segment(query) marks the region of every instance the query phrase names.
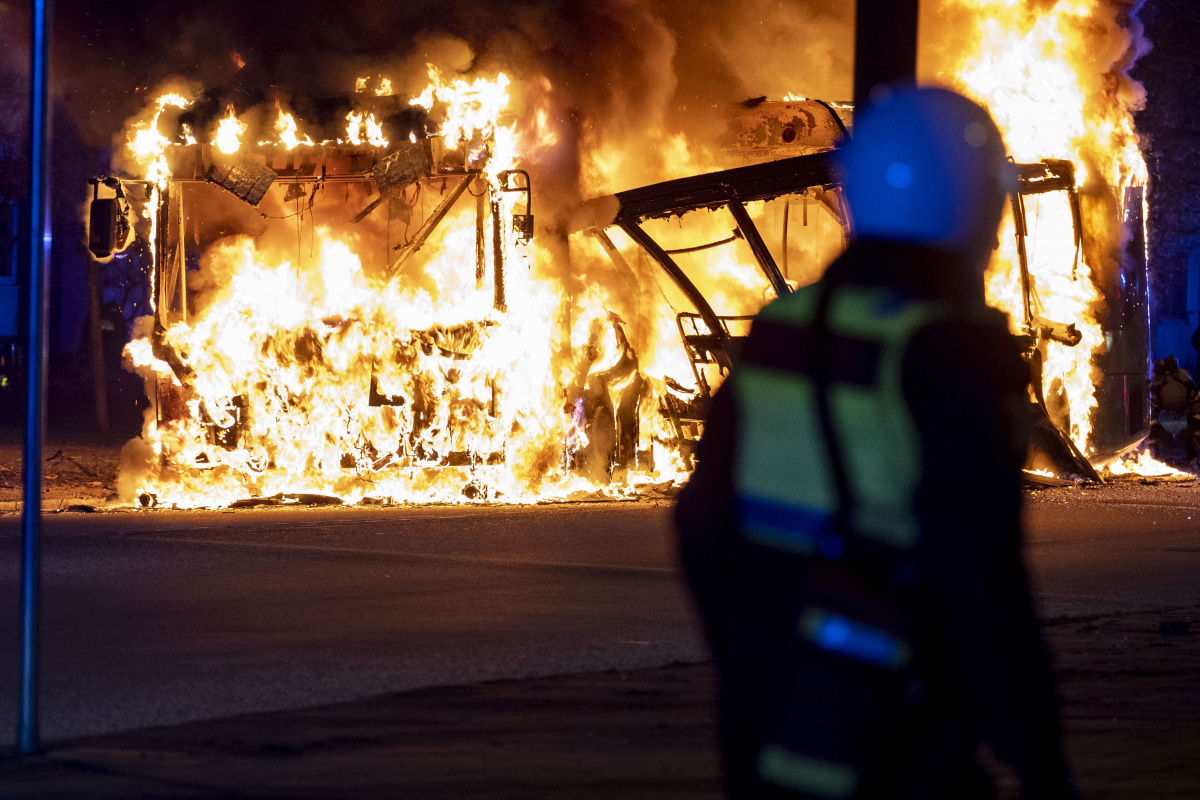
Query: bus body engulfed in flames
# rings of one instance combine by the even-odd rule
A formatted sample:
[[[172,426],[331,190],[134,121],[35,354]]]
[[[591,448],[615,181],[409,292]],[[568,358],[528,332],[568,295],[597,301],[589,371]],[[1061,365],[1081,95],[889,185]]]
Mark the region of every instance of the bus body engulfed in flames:
[[[690,468],[711,395],[729,372],[753,316],[767,301],[816,280],[848,241],[849,223],[829,153],[853,131],[851,106],[796,99],[747,103],[733,116],[725,155],[742,166],[652,184],[587,201],[571,218],[565,262],[578,244],[610,262],[637,300],[658,306],[631,323],[595,300],[582,347],[556,332],[576,300],[533,280],[533,186],[498,128],[478,127],[387,144],[372,117],[351,114],[348,141],[297,144],[294,120],[280,109],[278,143],[222,143],[226,121],[212,144],[157,141],[143,160],[145,182],[106,180],[105,186],[140,187],[151,263],[151,317],[143,318],[126,354],[146,380],[152,406],[140,444],[142,466],[129,470],[124,493],[179,506],[280,502],[299,496],[351,500],[531,502],[617,485],[606,496],[633,496],[678,482]],[[1072,162],[1018,163],[1020,181],[1009,207],[1009,269],[1000,295],[1031,368],[1030,402],[1036,420],[1027,469],[1035,480],[1102,479],[1096,464],[1139,443],[1148,431],[1147,306],[1140,186],[1125,198],[1126,250],[1119,298],[1108,298],[1097,412],[1076,410],[1049,362],[1084,340],[1075,320],[1050,318],[1043,298],[1058,290],[1038,269],[1040,203],[1062,206],[1050,219],[1055,240],[1075,245],[1055,255],[1057,269],[1076,281],[1092,280],[1079,266],[1087,236]],[[99,229],[93,212],[92,246],[97,257],[121,235]],[[187,101],[166,95],[142,132],[155,131],[164,109]],[[99,216],[133,227],[110,199]],[[1084,454],[1078,429],[1081,412],[1093,422]],[[656,371],[647,370],[644,342],[651,342]]]

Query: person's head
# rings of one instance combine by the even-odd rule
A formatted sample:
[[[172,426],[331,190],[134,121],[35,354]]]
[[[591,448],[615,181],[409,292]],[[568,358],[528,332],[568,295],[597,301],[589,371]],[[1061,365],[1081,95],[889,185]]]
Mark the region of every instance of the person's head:
[[[987,111],[964,96],[942,88],[907,87],[889,89],[856,115],[852,138],[837,153],[855,238],[913,243],[954,253],[982,271],[995,244],[1006,196],[1016,188],[1016,168],[1008,161],[1002,136]]]

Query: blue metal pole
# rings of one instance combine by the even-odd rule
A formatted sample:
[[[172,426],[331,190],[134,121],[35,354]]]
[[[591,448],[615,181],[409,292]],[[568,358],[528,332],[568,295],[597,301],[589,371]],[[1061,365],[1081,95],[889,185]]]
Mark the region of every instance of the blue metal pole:
[[[38,612],[40,581],[41,476],[44,416],[45,346],[45,302],[51,244],[51,229],[49,223],[50,107],[48,101],[49,0],[34,0],[32,17],[29,218],[28,318],[26,431],[23,464],[23,482],[24,496],[22,522],[21,638],[20,693],[17,738],[18,752],[30,755],[39,749],[38,710]]]

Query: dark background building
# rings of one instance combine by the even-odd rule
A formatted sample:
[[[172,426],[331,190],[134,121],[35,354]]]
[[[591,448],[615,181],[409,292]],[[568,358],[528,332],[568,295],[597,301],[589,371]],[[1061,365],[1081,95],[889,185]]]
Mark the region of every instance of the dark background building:
[[[1153,354],[1157,359],[1173,353],[1186,368],[1195,369],[1198,355],[1191,345],[1192,334],[1200,323],[1200,5],[1193,0],[1149,0],[1138,13],[1154,49],[1139,60],[1132,74],[1145,85],[1148,96],[1146,108],[1135,117],[1150,175],[1148,234]]]
[[[48,424],[55,430],[77,432],[91,430],[96,425],[89,331],[88,258],[84,220],[89,193],[88,178],[109,171],[110,149],[89,144],[80,136],[74,119],[55,101],[51,147],[51,228],[53,236],[48,301],[48,338],[49,360],[47,403]],[[0,429],[12,429],[23,424],[22,364],[25,359],[21,342],[25,334],[28,278],[27,204],[28,72],[0,67]],[[137,432],[138,410],[134,392],[140,382],[122,376],[119,361],[110,358],[105,370],[112,394],[117,395],[117,415],[127,435]],[[129,279],[125,264],[115,263],[100,270],[108,301],[122,300],[120,283]]]

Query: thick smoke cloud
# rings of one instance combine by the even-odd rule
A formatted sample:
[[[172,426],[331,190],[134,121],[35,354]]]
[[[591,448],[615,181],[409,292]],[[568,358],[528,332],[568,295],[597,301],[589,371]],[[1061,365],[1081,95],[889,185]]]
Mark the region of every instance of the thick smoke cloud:
[[[754,95],[792,92],[828,97],[849,95],[850,8],[832,0],[754,1],[740,4],[610,0],[583,4],[553,0],[525,3],[467,1],[391,3],[375,0],[352,3],[219,0],[191,5],[114,0],[99,4],[77,0],[56,3],[56,62],[60,95],[88,142],[101,147],[145,103],[148,93],[168,78],[184,78],[211,87],[225,87],[239,107],[271,94],[295,99],[345,96],[357,76],[412,64],[415,56],[447,58],[461,68],[503,69],[521,80],[544,74],[553,84],[558,106],[582,125],[704,127],[713,107]],[[458,54],[448,52],[451,37],[460,41]]]
[[[555,0],[519,3],[461,0],[396,4],[374,0],[352,3],[219,0],[190,6],[117,0],[98,5],[81,0],[63,0],[58,4],[57,65],[62,103],[93,147],[113,147],[119,165],[124,121],[140,113],[162,86],[182,82],[207,89],[204,107],[211,116],[229,103],[266,121],[276,97],[297,114],[302,128],[323,136],[316,123],[340,120],[345,113],[322,101],[349,96],[357,76],[388,75],[398,93],[416,94],[426,85],[425,62],[437,63],[444,71],[490,75],[503,69],[513,80],[513,107],[518,120],[529,120],[532,107],[543,109],[556,141],[527,154],[524,166],[533,173],[538,201],[539,235],[551,269],[566,263],[566,228],[572,211],[584,197],[714,167],[727,109],[747,97],[789,93],[838,98],[850,96],[851,8],[834,0],[753,0],[747,3],[689,3],[660,0],[602,0],[585,4]],[[567,293],[605,277],[576,272]]]

